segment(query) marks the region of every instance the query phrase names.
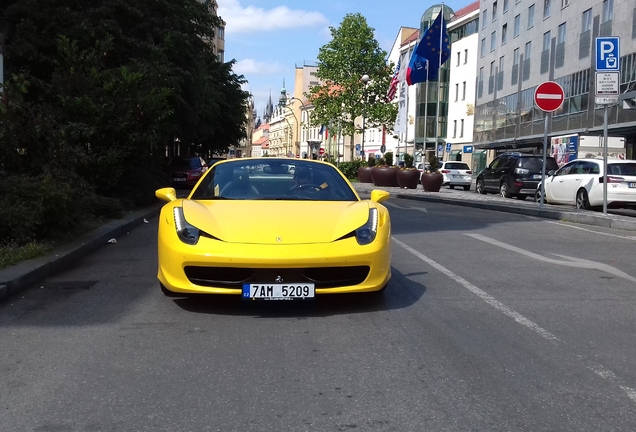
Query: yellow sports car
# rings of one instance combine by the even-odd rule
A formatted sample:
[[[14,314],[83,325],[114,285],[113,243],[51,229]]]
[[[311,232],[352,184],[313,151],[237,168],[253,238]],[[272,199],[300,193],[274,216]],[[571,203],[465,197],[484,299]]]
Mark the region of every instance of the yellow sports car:
[[[219,162],[206,172],[185,200],[178,198],[173,187],[156,190],[156,197],[168,202],[161,210],[158,231],[158,277],[162,292],[169,296],[193,294],[235,294],[247,299],[272,299],[279,300],[312,298],[320,294],[382,291],[391,277],[390,220],[388,209],[379,203],[389,198],[389,192],[373,190],[369,200],[362,200],[339,170],[331,164],[318,161],[287,158],[243,158]]]

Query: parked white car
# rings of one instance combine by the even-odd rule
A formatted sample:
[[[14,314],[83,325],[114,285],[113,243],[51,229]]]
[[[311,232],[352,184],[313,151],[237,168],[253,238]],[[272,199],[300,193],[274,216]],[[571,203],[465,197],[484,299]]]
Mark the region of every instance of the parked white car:
[[[452,189],[456,186],[462,186],[466,191],[470,190],[472,182],[472,172],[469,166],[465,162],[449,161],[443,161],[440,170],[438,171],[444,175],[443,185],[447,185]]]
[[[603,206],[603,184],[604,166],[603,159],[595,158],[591,159],[577,159],[566,164],[545,180],[545,201],[552,204],[567,204],[574,205],[580,209],[589,209]],[[618,208],[627,207],[636,208],[636,161],[611,158],[608,162],[607,181],[607,197],[608,207]]]

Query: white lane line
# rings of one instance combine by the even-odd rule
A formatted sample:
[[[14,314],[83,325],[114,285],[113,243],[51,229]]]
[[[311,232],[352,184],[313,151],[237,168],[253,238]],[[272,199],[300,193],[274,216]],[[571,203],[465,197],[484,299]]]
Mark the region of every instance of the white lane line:
[[[382,203],[386,206],[387,206],[399,209],[410,210],[415,210],[427,213],[427,212],[426,208],[422,207],[417,207],[401,206],[393,203],[387,202]]]
[[[518,323],[535,332],[546,339],[558,341],[559,339],[554,335],[536,324],[522,315],[497,300],[487,293],[433,260],[393,237],[393,241],[418,258],[444,274],[455,281],[493,307],[513,319]]]
[[[614,234],[601,232],[581,227],[577,226],[570,225],[558,222],[550,221],[546,222],[564,227],[567,227],[584,231],[596,234],[602,235],[619,238],[623,239],[628,240],[636,241],[636,236],[625,236]]]
[[[612,371],[606,369],[602,366],[598,364],[588,365],[588,368],[594,372],[598,376],[616,385],[625,392],[628,397],[634,402],[636,402],[636,390],[634,389],[620,384],[619,379]]]
[[[528,251],[499,241],[480,234],[465,233],[466,236],[497,246],[543,262],[569,267],[585,269],[595,269],[636,283],[636,278],[612,266],[602,263],[569,256],[552,253],[550,254],[564,259],[568,261],[563,261]]]

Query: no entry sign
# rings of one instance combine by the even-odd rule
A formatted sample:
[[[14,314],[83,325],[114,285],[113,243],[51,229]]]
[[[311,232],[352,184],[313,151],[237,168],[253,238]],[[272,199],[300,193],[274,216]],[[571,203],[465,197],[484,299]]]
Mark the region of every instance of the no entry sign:
[[[540,109],[546,112],[551,112],[560,108],[564,100],[564,89],[557,83],[550,80],[539,85],[535,91],[534,97],[535,103]]]

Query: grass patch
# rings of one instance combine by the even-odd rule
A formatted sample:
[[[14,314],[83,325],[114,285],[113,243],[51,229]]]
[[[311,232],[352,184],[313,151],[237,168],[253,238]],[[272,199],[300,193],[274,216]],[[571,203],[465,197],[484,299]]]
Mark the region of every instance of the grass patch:
[[[34,241],[23,246],[11,245],[13,244],[5,245],[0,245],[0,269],[16,264],[22,261],[44,255],[53,249],[53,244]]]

